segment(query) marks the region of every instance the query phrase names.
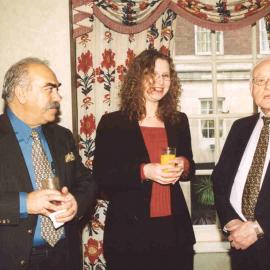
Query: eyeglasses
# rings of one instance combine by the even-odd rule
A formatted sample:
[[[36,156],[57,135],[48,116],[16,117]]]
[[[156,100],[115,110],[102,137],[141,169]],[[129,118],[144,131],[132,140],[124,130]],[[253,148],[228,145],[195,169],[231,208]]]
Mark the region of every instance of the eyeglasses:
[[[258,86],[263,86],[267,84],[270,79],[270,78],[264,77],[255,77],[252,79],[252,83]]]
[[[171,80],[170,76],[171,75],[166,73],[162,74],[158,74],[156,73],[154,74],[154,78],[157,82],[157,80],[161,79],[165,82],[169,82]]]

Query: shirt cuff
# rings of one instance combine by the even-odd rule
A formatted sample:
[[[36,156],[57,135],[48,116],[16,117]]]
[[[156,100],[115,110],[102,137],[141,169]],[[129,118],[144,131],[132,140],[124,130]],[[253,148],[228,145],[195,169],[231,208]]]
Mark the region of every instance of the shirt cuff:
[[[28,215],[27,210],[27,202],[26,204],[27,198],[27,193],[25,192],[20,192],[19,195],[20,211],[20,218],[27,218]]]
[[[144,170],[143,169],[146,164],[144,163],[140,165],[140,173],[141,181],[147,180],[146,179],[146,178],[144,174]]]

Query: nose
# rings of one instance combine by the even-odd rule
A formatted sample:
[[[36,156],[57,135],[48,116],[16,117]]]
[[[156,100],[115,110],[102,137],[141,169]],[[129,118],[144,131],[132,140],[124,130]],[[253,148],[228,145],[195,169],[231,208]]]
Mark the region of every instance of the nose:
[[[59,94],[58,89],[54,89],[52,93],[53,102],[54,101],[60,102],[62,100],[62,96]]]
[[[162,76],[158,74],[156,74],[155,77],[155,82],[161,83],[160,82],[163,84],[164,80]]]
[[[270,78],[269,78],[266,80],[265,89],[270,90]]]

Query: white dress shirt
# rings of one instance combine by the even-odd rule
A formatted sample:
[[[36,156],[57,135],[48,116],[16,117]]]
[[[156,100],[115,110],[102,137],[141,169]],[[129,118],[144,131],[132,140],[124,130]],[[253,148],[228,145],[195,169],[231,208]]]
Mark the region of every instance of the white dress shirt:
[[[230,202],[233,207],[237,213],[242,219],[247,221],[242,212],[242,197],[245,184],[247,177],[253,158],[259,138],[261,130],[263,126],[262,113],[260,113],[260,117],[255,126],[245,150],[240,163],[237,173],[235,177],[230,196]],[[261,188],[270,159],[270,147],[267,147],[266,159],[265,159],[260,186]]]

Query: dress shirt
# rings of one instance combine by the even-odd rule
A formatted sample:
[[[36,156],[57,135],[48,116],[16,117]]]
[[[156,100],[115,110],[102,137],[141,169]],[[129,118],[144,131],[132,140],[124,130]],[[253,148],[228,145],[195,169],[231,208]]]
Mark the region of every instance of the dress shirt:
[[[263,113],[260,113],[260,116],[255,126],[250,138],[243,155],[236,175],[234,181],[231,192],[230,197],[230,202],[233,207],[237,213],[242,219],[247,221],[242,212],[242,198],[243,192],[247,177],[253,158],[259,138],[261,130],[263,126],[263,121],[262,119]],[[265,160],[260,186],[261,188],[270,159],[270,149],[268,146]]]
[[[32,144],[33,140],[31,136],[32,129],[22,121],[18,118],[15,115],[10,109],[7,109],[7,114],[11,122],[14,131],[22,152],[28,171],[31,181],[33,189],[36,190],[37,188],[32,160]],[[42,130],[41,125],[33,130],[38,132],[43,148],[45,152],[50,163],[52,163],[52,157],[46,140]],[[26,201],[27,193],[23,192],[19,192],[20,210],[20,218],[26,218],[28,214],[27,213]],[[41,236],[41,220],[39,214],[33,242],[34,241],[33,245],[36,246],[41,245],[45,243]]]

